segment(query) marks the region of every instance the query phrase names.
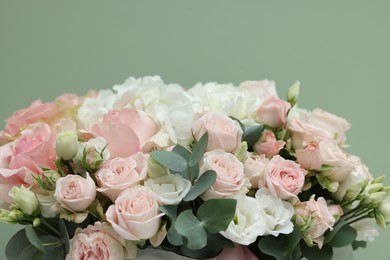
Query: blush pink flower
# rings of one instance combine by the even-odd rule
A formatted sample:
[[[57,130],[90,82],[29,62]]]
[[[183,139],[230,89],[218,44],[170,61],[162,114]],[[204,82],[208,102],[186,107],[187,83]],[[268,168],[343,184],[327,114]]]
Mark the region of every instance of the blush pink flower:
[[[301,166],[302,167],[307,170],[317,170],[321,168],[322,163],[319,151],[319,145],[316,141],[312,141],[302,149],[297,149],[296,152],[297,161]]]
[[[245,174],[251,183],[252,187],[257,189],[258,188],[265,187],[265,183],[264,179],[265,171],[269,162],[269,158],[268,160],[264,155],[258,155],[254,153],[249,153],[248,151],[248,155],[246,160],[245,161],[244,166],[244,170]]]
[[[102,168],[96,173],[96,178],[99,185],[98,191],[103,193],[107,196],[113,201],[115,201],[119,194],[124,191],[124,190],[137,185],[141,183],[146,178],[147,174],[147,160],[149,156],[142,153],[138,153],[126,158],[122,158],[118,157],[111,160],[103,164]]]
[[[156,134],[158,130],[157,125],[151,117],[142,111],[137,111],[133,109],[126,108],[121,110],[114,110],[109,112],[104,118],[102,123],[93,125],[91,129],[93,133],[104,138],[107,142],[112,157],[127,157],[141,151],[143,146],[152,136]],[[150,149],[149,145],[148,147],[144,149]]]
[[[216,260],[224,260],[228,259],[241,260],[258,260],[258,259],[248,248],[248,247],[237,244],[236,243],[234,248],[224,248],[221,252],[217,257]]]
[[[269,190],[273,196],[280,198],[284,200],[293,199],[297,199],[297,195],[302,189],[304,184],[305,178],[305,171],[296,163],[290,160],[286,160],[280,156],[276,155],[271,159],[265,172],[265,180],[266,186]]]
[[[226,152],[232,152],[236,150],[241,143],[241,139],[243,132],[238,122],[221,113],[208,112],[193,122],[192,127],[192,131],[194,136],[196,140],[200,140],[200,139],[207,131],[208,135],[208,143],[206,151],[210,151],[218,149],[222,149]]]
[[[240,84],[240,88],[242,88],[248,90],[251,94],[257,98],[264,99],[268,97],[269,96],[277,96],[277,94],[275,86],[275,81],[263,80],[259,81],[245,81]]]
[[[280,150],[284,147],[286,143],[285,142],[281,140],[277,140],[274,133],[271,131],[267,130],[263,132],[261,137],[254,147],[254,151],[259,154],[263,154],[267,157],[271,157],[278,154]]]
[[[154,236],[160,228],[161,218],[164,214],[159,211],[159,205],[152,193],[148,188],[141,186],[128,189],[119,195],[114,204],[109,207],[106,213],[107,221],[110,222],[115,231],[124,239],[136,241],[143,239],[148,239]]]
[[[269,97],[265,99],[263,103],[260,106],[257,112],[260,122],[273,128],[277,128],[282,127],[286,124],[287,118],[287,113],[290,108],[291,108],[291,104],[278,98],[278,97],[273,96],[269,96]]]

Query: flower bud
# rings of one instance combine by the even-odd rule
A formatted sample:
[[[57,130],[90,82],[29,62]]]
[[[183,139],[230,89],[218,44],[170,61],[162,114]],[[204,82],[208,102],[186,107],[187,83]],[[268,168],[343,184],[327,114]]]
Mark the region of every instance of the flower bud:
[[[82,163],[83,165],[88,171],[93,172],[97,170],[102,164],[104,162],[104,158],[103,158],[101,153],[97,151],[95,147],[91,147],[86,150],[83,151],[83,158]]]
[[[365,188],[368,183],[368,179],[365,179],[361,181],[354,184],[350,187],[348,189],[346,193],[343,198],[343,202],[347,202],[350,201],[355,200],[359,195]]]
[[[14,186],[11,190],[10,189],[9,195],[13,200],[13,204],[18,208],[24,213],[28,215],[32,215],[33,213],[37,211],[39,205],[38,200],[35,194],[31,191],[23,186],[19,187]]]
[[[385,176],[383,175],[381,176],[380,176],[376,178],[371,182],[373,183],[383,183],[383,182],[385,178]]]
[[[288,89],[287,98],[288,102],[293,106],[298,102],[299,95],[300,83],[301,82],[297,81]]]
[[[372,183],[368,185],[367,188],[368,193],[371,194],[382,190],[383,188],[383,184],[381,183]]]
[[[362,205],[365,207],[370,208],[375,208],[379,206],[379,205],[386,195],[386,192],[377,192],[375,193],[369,194],[369,195],[364,197],[362,201]]]
[[[41,223],[41,222],[40,218],[35,218],[33,221],[33,226],[36,227],[40,225]]]
[[[379,206],[379,210],[383,216],[386,222],[390,222],[390,196],[388,195],[382,200]]]
[[[381,213],[380,211],[375,210],[374,213],[375,218],[376,222],[382,229],[386,230],[386,222],[384,217]]]
[[[238,148],[234,153],[234,154],[239,161],[243,163],[245,163],[245,162],[247,158],[247,153],[248,147],[247,142],[243,141],[241,144]]]
[[[159,163],[150,156],[147,161],[147,166],[148,170],[147,171],[149,178],[156,179],[168,174],[168,169],[164,166]]]
[[[66,131],[61,132],[57,135],[56,144],[56,150],[58,157],[62,158],[64,160],[70,160],[74,158],[77,154],[78,150],[78,137],[75,131],[68,130],[64,130]]]

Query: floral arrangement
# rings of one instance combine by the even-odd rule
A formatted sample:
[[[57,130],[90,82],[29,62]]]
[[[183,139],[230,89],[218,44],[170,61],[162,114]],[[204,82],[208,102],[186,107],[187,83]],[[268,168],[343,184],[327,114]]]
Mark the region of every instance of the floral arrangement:
[[[383,185],[384,176],[374,178],[359,158],[344,151],[347,131],[351,125],[344,119],[319,109],[308,111],[297,107],[299,81],[288,90],[287,101],[278,98],[274,81],[246,81],[237,86],[212,83],[198,84],[187,90],[176,84],[166,84],[157,76],[128,80],[110,90],[92,91],[83,97],[67,94],[50,103],[34,102],[27,108],[19,110],[6,120],[5,130],[0,133],[0,178],[1,222],[26,225],[11,238],[7,245],[5,254],[8,259],[276,259],[332,259],[333,248],[349,246],[354,249],[364,246],[378,234],[376,224],[386,229],[386,223],[390,221],[390,188]]]

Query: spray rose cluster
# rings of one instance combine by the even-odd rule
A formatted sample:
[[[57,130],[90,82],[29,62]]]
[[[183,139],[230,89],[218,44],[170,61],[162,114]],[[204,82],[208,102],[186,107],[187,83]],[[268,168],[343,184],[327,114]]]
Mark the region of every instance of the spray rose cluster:
[[[345,151],[346,133],[351,126],[345,119],[320,109],[309,111],[298,108],[299,81],[288,90],[286,101],[279,97],[273,81],[246,81],[237,86],[213,83],[198,84],[188,90],[176,84],[166,84],[157,76],[140,78],[131,78],[109,90],[93,91],[82,97],[66,94],[49,103],[36,101],[27,108],[19,110],[6,120],[6,126],[0,134],[0,221],[25,225],[8,243],[6,253],[7,259],[18,259],[28,256],[67,259],[177,259],[260,259],[271,256],[277,259],[313,259],[320,253],[324,259],[331,259],[334,247],[349,246],[355,250],[378,235],[377,224],[384,229],[390,220],[390,188],[383,184],[384,177],[374,178],[359,158]]]

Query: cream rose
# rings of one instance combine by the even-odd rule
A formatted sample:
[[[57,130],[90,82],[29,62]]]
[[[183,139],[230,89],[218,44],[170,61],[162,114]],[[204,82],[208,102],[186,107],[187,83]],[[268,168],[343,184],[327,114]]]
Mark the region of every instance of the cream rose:
[[[137,154],[126,158],[122,158],[118,157],[111,160],[105,163],[96,174],[96,178],[100,188],[97,189],[98,191],[103,193],[107,196],[113,201],[117,198],[120,193],[126,189],[137,185],[141,183],[141,181],[145,180],[147,176],[147,162],[149,155],[141,153],[137,153]]]
[[[54,195],[58,203],[64,208],[73,212],[81,212],[87,209],[92,203],[95,199],[96,195],[96,187],[94,182],[87,172],[86,179],[78,175],[68,175],[64,177],[58,179],[56,183],[56,187]]]
[[[303,168],[309,170],[316,170],[320,169],[322,164],[319,151],[319,145],[316,141],[312,141],[302,149],[297,149],[296,152],[297,161],[301,166]]]
[[[231,153],[227,153],[221,150],[217,150],[205,153],[202,161],[202,165],[200,169],[200,175],[209,170],[213,170],[216,172],[217,176],[216,180],[210,188],[206,192],[201,195],[202,199],[206,200],[214,198],[233,198],[239,194],[245,194],[249,191],[250,183],[244,172],[244,167],[242,163]]]
[[[278,98],[279,97],[272,96],[268,96],[270,97],[266,98],[259,108],[257,112],[260,122],[273,128],[277,128],[282,127],[284,126],[287,120],[287,113],[290,108],[291,108],[291,104]]]
[[[263,154],[268,157],[271,157],[278,154],[280,150],[284,147],[286,143],[282,140],[277,140],[274,133],[271,131],[267,130],[263,132],[261,137],[254,147],[255,152],[259,154]]]
[[[192,127],[192,131],[194,136],[196,140],[200,140],[204,133],[208,132],[208,140],[207,151],[213,151],[211,150],[221,149],[227,152],[232,152],[238,148],[241,143],[241,139],[243,132],[238,122],[221,113],[210,112],[205,114],[193,122]]]
[[[160,205],[174,205],[179,204],[189,191],[192,185],[190,181],[183,178],[179,175],[168,175],[155,179],[148,179],[144,184],[144,186],[149,188],[154,194]]]
[[[143,239],[148,239],[154,236],[158,231],[160,227],[161,218],[164,214],[159,211],[159,205],[152,193],[147,187],[140,186],[129,189],[120,194],[116,200],[114,205],[112,205],[108,208],[106,213],[107,221],[110,222],[115,231],[123,238],[127,240],[133,240],[135,241]]]
[[[303,169],[301,169],[299,165],[292,161],[283,159],[281,156],[277,155],[271,159],[265,172],[265,180],[266,186],[270,191],[273,196],[278,197],[284,200],[293,199],[297,199],[297,194],[301,191],[304,184],[305,177],[305,173]]]

